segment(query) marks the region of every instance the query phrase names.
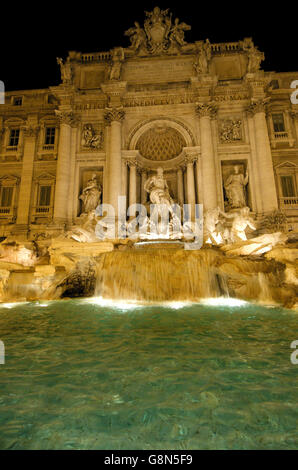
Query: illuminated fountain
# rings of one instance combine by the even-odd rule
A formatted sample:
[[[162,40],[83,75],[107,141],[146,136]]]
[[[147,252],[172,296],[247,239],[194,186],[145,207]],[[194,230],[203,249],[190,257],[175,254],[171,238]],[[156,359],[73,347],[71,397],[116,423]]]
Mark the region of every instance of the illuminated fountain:
[[[237,299],[245,301],[257,301],[269,304],[279,304],[293,309],[297,303],[298,275],[297,271],[298,243],[294,236],[280,232],[264,234],[247,240],[246,230],[255,231],[257,228],[248,207],[233,208],[228,214],[217,208],[205,212],[204,221],[188,219],[181,225],[168,190],[167,183],[160,168],[156,176],[149,178],[144,185],[154,206],[149,218],[141,210],[139,218],[123,222],[121,237],[111,238],[109,224],[96,208],[99,196],[94,181],[90,182],[90,201],[88,197],[88,191],[84,191],[84,206],[89,209],[83,215],[81,225],[57,238],[18,243],[7,240],[1,244],[0,274],[1,278],[0,288],[1,300],[5,302],[44,299],[54,299],[74,297],[96,297],[115,301],[164,302],[202,302],[206,299]],[[240,198],[235,185],[230,190],[230,197]],[[123,229],[129,237],[123,238]]]

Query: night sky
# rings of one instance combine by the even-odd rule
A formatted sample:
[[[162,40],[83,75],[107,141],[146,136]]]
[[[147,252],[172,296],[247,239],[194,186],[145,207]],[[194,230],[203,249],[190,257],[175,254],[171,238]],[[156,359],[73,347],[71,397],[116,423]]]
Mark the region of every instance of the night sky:
[[[253,37],[255,43],[265,54],[265,61],[261,66],[267,71],[297,71],[298,80],[298,49],[297,32],[298,20],[296,10],[296,2],[284,3],[284,11],[280,12],[282,5],[273,2],[223,1],[219,4],[211,0],[195,1],[182,0],[176,3],[171,0],[155,1],[144,0],[134,3],[126,1],[119,3],[109,0],[104,3],[100,0],[96,3],[86,2],[45,2],[20,4],[11,1],[1,5],[1,25],[0,29],[1,53],[0,80],[4,81],[7,90],[43,88],[60,84],[60,74],[59,67],[56,63],[56,57],[66,57],[69,50],[84,52],[106,51],[117,46],[129,47],[129,39],[122,34],[137,21],[143,26],[144,10],[151,11],[155,6],[172,11],[173,16],[192,26],[192,30],[186,33],[185,39],[189,42],[208,38],[212,42],[238,41],[246,37]]]

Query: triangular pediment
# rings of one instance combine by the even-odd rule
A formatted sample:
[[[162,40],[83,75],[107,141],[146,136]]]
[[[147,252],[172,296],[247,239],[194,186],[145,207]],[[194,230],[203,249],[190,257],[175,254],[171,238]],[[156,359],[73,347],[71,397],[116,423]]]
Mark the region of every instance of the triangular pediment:
[[[296,168],[298,167],[295,163],[288,161],[284,161],[286,162],[283,162],[275,166],[275,168],[292,168],[290,169]]]

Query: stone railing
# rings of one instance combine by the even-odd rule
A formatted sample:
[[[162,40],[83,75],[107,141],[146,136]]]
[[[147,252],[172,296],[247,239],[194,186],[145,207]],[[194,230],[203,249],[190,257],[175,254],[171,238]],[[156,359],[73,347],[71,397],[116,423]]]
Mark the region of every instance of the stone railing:
[[[244,49],[242,47],[240,43],[241,42],[229,42],[227,43],[217,43],[211,44],[211,49],[213,54],[220,54],[224,52],[232,53],[234,52],[238,52]]]
[[[107,61],[111,59],[111,53],[109,52],[98,52],[94,53],[86,53],[81,55],[81,62],[84,63],[98,62]]]
[[[280,198],[281,207],[292,208],[298,208],[298,197],[284,197]]]
[[[274,132],[274,138],[278,140],[283,140],[288,139],[288,133],[286,132]]]

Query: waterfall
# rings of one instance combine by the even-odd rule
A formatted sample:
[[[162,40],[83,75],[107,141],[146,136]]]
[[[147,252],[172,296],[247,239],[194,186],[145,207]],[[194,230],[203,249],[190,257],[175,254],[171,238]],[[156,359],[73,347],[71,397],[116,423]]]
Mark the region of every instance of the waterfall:
[[[195,252],[162,248],[157,250],[145,248],[141,250],[135,249],[122,252],[116,251],[104,254],[98,264],[98,273],[96,289],[96,295],[106,298],[133,300],[158,301],[178,300],[183,301],[197,301],[201,298],[221,296],[224,284],[220,283],[216,268],[216,253],[208,250],[204,250]]]

